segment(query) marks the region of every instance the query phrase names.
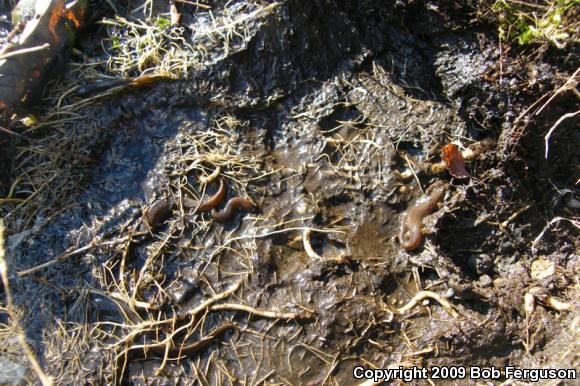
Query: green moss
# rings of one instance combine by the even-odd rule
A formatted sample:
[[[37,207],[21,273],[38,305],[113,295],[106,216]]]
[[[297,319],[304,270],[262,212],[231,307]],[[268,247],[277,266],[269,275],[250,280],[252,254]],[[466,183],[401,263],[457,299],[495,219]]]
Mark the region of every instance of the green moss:
[[[162,17],[158,17],[155,22],[155,25],[161,28],[163,28],[167,27],[171,25],[171,21],[168,19]]]
[[[569,43],[578,41],[577,31],[578,25],[576,6],[580,5],[580,0],[553,0],[548,2],[534,3],[521,1],[513,2],[506,0],[497,0],[492,7],[492,11],[497,14],[499,21],[499,29],[500,39],[507,41],[516,41],[521,45],[549,42],[562,49]]]
[[[111,48],[114,49],[120,49],[121,47],[121,43],[119,38],[118,37],[114,37],[112,38],[111,39]]]

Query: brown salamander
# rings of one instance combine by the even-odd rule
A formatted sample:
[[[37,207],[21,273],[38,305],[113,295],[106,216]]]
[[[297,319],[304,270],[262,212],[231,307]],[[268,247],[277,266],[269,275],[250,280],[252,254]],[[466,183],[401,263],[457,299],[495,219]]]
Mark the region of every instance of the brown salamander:
[[[143,216],[144,220],[148,224],[150,229],[154,229],[161,224],[161,223],[169,214],[172,208],[177,205],[173,199],[164,197],[155,201],[145,212]],[[195,213],[208,212],[218,205],[224,199],[226,192],[226,187],[222,180],[220,180],[220,186],[217,192],[207,200],[202,203],[198,208]],[[195,202],[187,197],[184,197],[183,204],[184,208],[189,210],[198,206]]]
[[[437,209],[437,203],[442,200],[447,186],[436,186],[427,194],[416,201],[412,206],[407,209],[403,215],[401,225],[399,236],[399,240],[401,245],[405,250],[410,251],[417,249],[421,245],[423,238],[422,228],[423,222],[423,218]]]
[[[207,212],[211,210],[219,204],[224,199],[226,192],[226,186],[220,178],[220,186],[218,190],[214,195],[204,202],[199,206],[195,213]],[[189,209],[191,208],[186,208]]]
[[[151,230],[157,227],[163,219],[168,216],[173,205],[173,200],[166,198],[161,198],[154,202],[145,212],[143,217],[145,221],[149,226]]]
[[[99,92],[115,89],[120,89],[128,87],[137,88],[151,85],[156,81],[164,78],[163,76],[157,75],[150,75],[146,74],[135,78],[120,78],[111,80],[99,81],[81,86],[76,91],[76,95],[83,98]]]
[[[147,344],[146,347],[133,347],[128,349],[117,356],[116,363],[116,384],[125,384],[123,380],[127,363],[129,359],[136,360],[150,359],[153,357],[164,358],[167,354],[170,359],[176,360],[185,356],[190,356],[200,352],[212,343],[224,333],[230,330],[240,331],[238,327],[232,323],[225,323],[216,327],[205,336],[194,342],[187,344],[181,344],[177,346],[171,346],[166,354],[166,344],[162,343],[155,343]]]
[[[225,323],[220,325],[198,340],[194,342],[170,347],[168,354],[170,358],[174,359],[195,354],[210,345],[217,338],[228,330],[238,329],[238,327],[232,323]],[[155,356],[163,358],[165,356],[166,344],[164,343],[151,343],[153,344],[148,344],[146,349],[139,347],[129,349],[129,357],[132,359],[148,359]]]
[[[249,211],[247,212],[253,211],[258,208],[252,201],[239,197],[234,197],[228,201],[224,209],[220,211],[213,209],[211,213],[212,217],[217,221],[222,222],[228,222],[234,217],[238,210]]]

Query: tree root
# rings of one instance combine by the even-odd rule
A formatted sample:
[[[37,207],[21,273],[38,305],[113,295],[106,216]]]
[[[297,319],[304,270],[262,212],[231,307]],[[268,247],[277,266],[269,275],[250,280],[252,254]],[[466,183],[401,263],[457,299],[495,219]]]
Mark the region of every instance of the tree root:
[[[426,299],[431,299],[435,300],[442,305],[451,317],[455,318],[459,317],[459,313],[455,310],[452,304],[444,297],[434,292],[425,290],[419,292],[404,306],[398,309],[394,309],[396,313],[402,314],[412,309],[421,302]]]

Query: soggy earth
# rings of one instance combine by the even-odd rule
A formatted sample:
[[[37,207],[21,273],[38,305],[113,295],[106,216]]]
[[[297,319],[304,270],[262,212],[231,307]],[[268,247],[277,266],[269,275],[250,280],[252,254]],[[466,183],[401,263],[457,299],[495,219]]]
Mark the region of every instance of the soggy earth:
[[[41,104],[27,109],[34,122],[17,127],[25,137],[2,137],[1,208],[8,234],[6,245],[14,303],[21,311],[20,322],[45,371],[60,384],[355,384],[352,368],[457,366],[571,368],[580,367],[579,259],[578,116],[563,120],[551,136],[546,160],[544,136],[561,116],[578,108],[577,94],[565,89],[538,111],[556,85],[561,85],[579,66],[576,46],[563,52],[547,47],[527,63],[522,55],[502,49],[493,24],[475,19],[472,7],[451,2],[352,1],[342,2],[289,0],[273,3],[258,1],[213,1],[210,11],[182,4],[181,27],[163,25],[168,9],[164,2],[121,2],[117,14],[106,4],[94,15],[112,22],[92,24],[81,33],[63,75],[50,81]],[[444,186],[444,198],[422,221],[424,240],[415,251],[402,249],[399,237],[404,212],[432,186]],[[223,224],[196,208],[217,193],[220,180],[227,189],[218,211],[234,196],[251,200],[259,209],[239,212]],[[78,87],[112,76],[134,77],[148,71],[164,76],[150,84],[79,96]],[[6,348],[0,364],[17,375],[0,382],[34,382],[33,372],[20,373],[28,365],[13,336],[0,334]],[[441,149],[451,142],[466,153],[468,178],[455,178],[441,165]],[[0,324],[7,329],[12,320],[0,312]],[[467,380],[438,380],[438,384],[466,384]],[[147,212],[167,204],[147,223]],[[414,301],[423,290],[434,296]],[[55,264],[26,271],[56,258]],[[125,52],[123,47],[141,47],[142,51]],[[137,41],[148,33],[151,41]]]

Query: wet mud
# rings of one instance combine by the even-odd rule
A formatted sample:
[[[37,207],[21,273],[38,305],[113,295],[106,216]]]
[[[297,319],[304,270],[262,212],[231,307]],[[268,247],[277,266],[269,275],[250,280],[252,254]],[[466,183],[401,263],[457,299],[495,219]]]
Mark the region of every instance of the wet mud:
[[[500,61],[496,33],[490,25],[468,23],[466,10],[444,2],[436,10],[424,2],[351,1],[340,3],[294,0],[266,5],[259,2],[212,2],[212,11],[218,17],[227,13],[246,19],[230,32],[228,49],[190,29],[187,36],[192,47],[208,46],[207,54],[185,79],[161,79],[143,89],[129,89],[92,102],[77,112],[87,118],[61,127],[82,138],[84,147],[59,162],[65,176],[48,186],[51,193],[29,203],[37,215],[29,219],[14,205],[1,208],[11,232],[7,241],[15,301],[25,312],[26,332],[49,374],[97,384],[356,384],[351,371],[356,366],[537,366],[578,368],[577,348],[578,336],[578,229],[567,220],[544,230],[551,218],[577,216],[578,153],[572,148],[578,135],[573,119],[564,123],[552,139],[550,162],[544,160],[543,134],[571,101],[562,96],[561,107],[537,118],[532,130],[521,135],[515,147],[509,127],[533,98],[487,80]],[[451,142],[482,149],[467,163],[470,178],[456,178],[432,165],[441,162],[441,148]],[[406,213],[432,185],[445,187],[413,227],[423,238],[413,249],[400,244]],[[227,188],[215,211],[226,210],[235,196],[254,204],[218,221],[207,211],[195,210],[219,193],[218,178]],[[85,246],[85,251],[32,275],[18,276],[19,272]],[[96,37],[81,35],[78,44],[91,59],[106,58],[106,53],[88,46],[108,30],[99,26]],[[207,12],[183,12],[184,22],[202,29],[211,19]],[[439,296],[408,305],[420,291],[430,291]],[[570,306],[565,312],[546,305],[553,297]],[[531,293],[536,302],[532,312],[525,308],[524,300]],[[62,102],[71,105],[86,97],[70,94]],[[465,384],[463,379],[443,384]]]

